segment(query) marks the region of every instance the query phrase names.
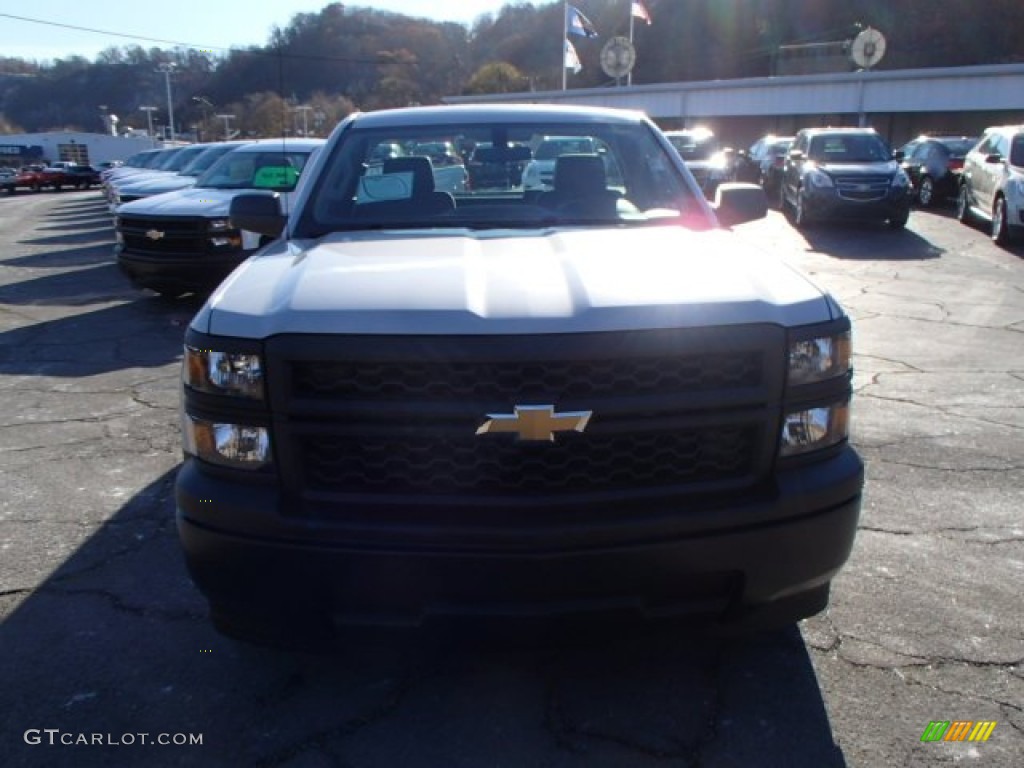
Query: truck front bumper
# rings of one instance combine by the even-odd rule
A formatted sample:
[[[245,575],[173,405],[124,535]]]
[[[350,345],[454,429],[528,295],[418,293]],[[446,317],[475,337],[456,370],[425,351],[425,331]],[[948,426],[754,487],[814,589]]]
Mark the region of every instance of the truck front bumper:
[[[316,615],[344,624],[419,626],[432,618],[489,616],[530,617],[607,615],[653,618],[698,616],[712,624],[741,624],[760,614],[772,616],[771,623],[791,621],[823,609],[830,582],[851,552],[860,510],[863,467],[854,450],[847,448],[828,460],[778,473],[773,487],[723,505],[683,498],[629,503],[615,524],[542,527],[544,515],[524,505],[524,527],[514,532],[452,530],[439,514],[416,531],[388,528],[368,515],[358,525],[336,526],[322,519],[282,515],[282,500],[272,485],[245,485],[209,474],[189,458],[178,475],[176,490],[178,528],[191,578],[210,601],[212,610],[257,616]]]
[[[116,248],[115,252],[119,268],[136,286],[166,293],[208,292],[213,290],[238,266],[251,255],[252,251],[240,251],[216,254],[158,255],[145,255]]]

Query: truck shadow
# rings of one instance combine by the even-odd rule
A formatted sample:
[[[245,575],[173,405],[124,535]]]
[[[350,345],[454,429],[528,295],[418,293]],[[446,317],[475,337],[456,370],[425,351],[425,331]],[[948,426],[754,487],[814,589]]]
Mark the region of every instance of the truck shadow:
[[[113,260],[112,249],[110,245],[91,245],[77,247],[63,248],[6,259],[1,263],[7,267],[44,268],[57,268],[103,264],[110,264]]]
[[[173,301],[144,294],[128,285],[113,264],[100,264],[69,272],[61,272],[0,287],[0,304],[17,309],[8,313],[7,330],[0,331],[0,373],[33,376],[83,377],[127,368],[164,366],[180,359],[185,328],[201,304],[202,298],[194,297]],[[85,308],[80,312],[65,313],[56,319],[32,320],[37,313],[47,316],[52,306]],[[89,263],[89,251],[71,251],[56,256]],[[35,261],[45,256],[24,257]],[[69,266],[66,262],[50,266]]]
[[[814,251],[845,260],[887,260],[902,261],[925,260],[940,258],[945,251],[909,229],[894,231],[883,225],[835,222],[815,224],[802,230],[801,234]]]
[[[299,654],[240,645],[216,635],[205,617],[205,607],[184,570],[173,528],[172,469],[156,477],[109,517],[39,584],[0,584],[6,617],[0,629],[0,663],[8,705],[0,715],[6,733],[20,736],[0,742],[0,764],[19,765],[43,758],[51,766],[85,766],[142,761],[151,766],[202,764],[207,766],[333,764],[330,756],[344,754],[348,763],[404,766],[493,765],[500,754],[502,764],[528,766],[634,766],[656,757],[674,765],[845,766],[843,755],[835,743],[808,652],[796,629],[735,642],[698,641],[685,635],[616,633],[534,647],[439,636],[421,644],[415,637],[383,643],[352,634],[328,654]],[[35,727],[59,728],[63,732],[128,734],[203,733],[202,747],[51,747],[26,745],[20,734]],[[25,526],[13,537],[28,539],[35,535]]]

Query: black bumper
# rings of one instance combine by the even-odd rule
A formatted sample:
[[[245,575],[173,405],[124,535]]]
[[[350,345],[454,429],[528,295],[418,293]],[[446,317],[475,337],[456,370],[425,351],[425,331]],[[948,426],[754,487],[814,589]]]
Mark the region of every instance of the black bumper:
[[[544,527],[545,515],[535,505],[523,505],[523,528],[512,531],[445,527],[442,509],[423,509],[426,522],[418,530],[389,530],[371,515],[347,526],[281,514],[282,501],[274,485],[245,484],[206,473],[191,458],[181,467],[176,484],[177,523],[190,574],[213,608],[251,614],[300,613],[330,617],[338,623],[420,625],[430,618],[492,616],[537,617],[609,614],[645,618],[688,616],[727,626],[780,606],[792,606],[782,620],[794,620],[822,609],[830,581],[851,552],[859,515],[864,470],[855,452],[848,447],[830,459],[777,474],[774,484],[742,498],[705,500],[683,497],[620,503],[618,522]]]
[[[136,286],[163,292],[209,292],[218,286],[231,272],[251,255],[252,251],[225,253],[175,255],[171,254],[149,255],[126,251],[117,248],[115,252],[119,268]]]
[[[803,190],[799,193],[804,195],[805,210],[813,219],[844,221],[882,221],[903,219],[909,214],[913,199],[912,187],[903,190],[891,192],[883,198],[875,200],[855,200],[842,197],[832,188],[820,190]]]

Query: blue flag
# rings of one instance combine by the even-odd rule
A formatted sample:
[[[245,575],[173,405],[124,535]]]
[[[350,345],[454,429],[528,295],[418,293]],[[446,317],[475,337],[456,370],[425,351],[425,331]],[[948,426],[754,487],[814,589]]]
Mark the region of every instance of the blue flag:
[[[598,37],[598,32],[594,26],[575,6],[567,5],[566,10],[567,15],[566,24],[569,33],[591,38]]]

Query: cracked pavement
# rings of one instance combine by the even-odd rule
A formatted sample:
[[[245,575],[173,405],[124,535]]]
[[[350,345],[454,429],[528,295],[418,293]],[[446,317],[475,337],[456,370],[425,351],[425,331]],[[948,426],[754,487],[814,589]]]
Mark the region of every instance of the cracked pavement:
[[[173,479],[180,455],[177,408],[181,336],[198,302],[164,300],[133,290],[114,267],[109,220],[95,191],[0,197],[0,477],[0,765],[278,766],[301,768],[536,766],[566,767],[927,766],[971,762],[986,766],[1020,766],[1024,759],[1024,618],[1020,597],[1024,562],[1024,247],[997,249],[981,231],[959,225],[948,210],[914,212],[907,232],[840,226],[797,232],[778,214],[738,228],[738,235],[801,269],[837,296],[854,318],[855,389],[853,438],[866,461],[868,482],[858,539],[848,565],[835,580],[829,611],[784,631],[729,641],[702,639],[679,632],[590,636],[520,643],[462,637],[349,637],[334,655],[284,653],[235,644],[215,634],[179,557],[173,519]],[[202,746],[26,744],[28,729],[58,729],[65,734],[202,734]],[[931,720],[998,720],[986,744],[921,743],[920,736]]]

